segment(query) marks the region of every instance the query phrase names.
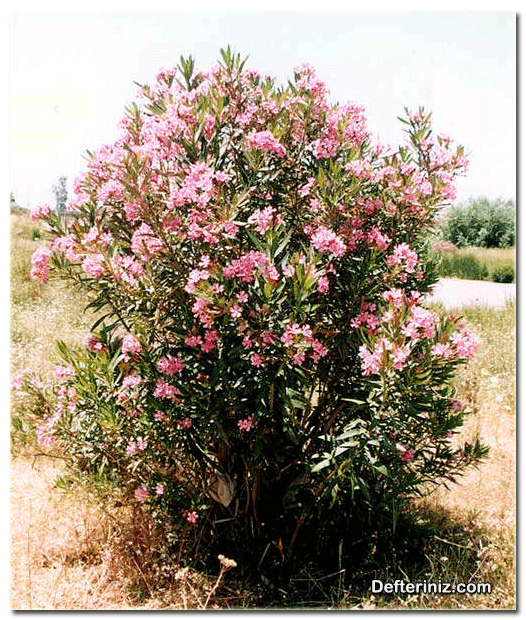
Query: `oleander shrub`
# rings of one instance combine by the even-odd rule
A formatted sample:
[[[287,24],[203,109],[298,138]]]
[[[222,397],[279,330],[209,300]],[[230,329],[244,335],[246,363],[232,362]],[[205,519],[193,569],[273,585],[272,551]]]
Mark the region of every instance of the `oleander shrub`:
[[[297,68],[286,86],[245,67],[245,62],[228,48],[210,72],[195,72],[193,59],[181,59],[178,69],[161,70],[154,87],[141,87],[138,101],[126,109],[119,140],[91,154],[86,172],[75,184],[76,195],[64,216],[42,206],[32,216],[47,221],[49,242],[34,252],[31,275],[45,281],[60,276],[84,291],[87,305],[98,317],[84,345],[71,348],[57,344],[63,360],[51,381],[21,373],[14,376],[14,388],[26,390],[28,422],[42,445],[60,449],[74,470],[111,483],[166,529],[166,545],[176,545],[180,531],[197,541],[192,554],[225,553],[243,566],[274,573],[291,569],[302,548],[334,550],[335,540],[350,547],[362,527],[387,522],[411,498],[433,485],[454,480],[487,452],[478,439],[460,446],[454,436],[469,411],[455,398],[451,384],[456,367],[472,357],[478,342],[456,316],[443,316],[426,308],[421,300],[437,278],[426,258],[426,241],[437,207],[454,196],[453,180],[467,165],[462,151],[447,136],[433,134],[428,113],[406,111],[407,144],[391,151],[371,141],[363,109],[354,103],[330,105],[326,88],[307,64]]]

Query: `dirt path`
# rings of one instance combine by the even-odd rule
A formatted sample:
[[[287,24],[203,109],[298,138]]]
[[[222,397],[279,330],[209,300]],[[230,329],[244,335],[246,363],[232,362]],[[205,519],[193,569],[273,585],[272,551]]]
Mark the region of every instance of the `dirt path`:
[[[448,309],[464,307],[475,305],[488,306],[494,308],[504,307],[507,301],[515,301],[516,295],[516,285],[491,282],[446,278],[440,280],[435,287],[433,294],[428,298],[432,302],[440,302]]]

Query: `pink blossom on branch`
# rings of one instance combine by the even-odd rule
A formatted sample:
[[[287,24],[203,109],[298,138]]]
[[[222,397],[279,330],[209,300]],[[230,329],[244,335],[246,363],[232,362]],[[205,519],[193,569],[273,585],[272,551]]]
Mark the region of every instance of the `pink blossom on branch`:
[[[40,247],[32,254],[31,261],[32,267],[29,275],[33,278],[38,278],[44,284],[48,282],[49,276],[49,263],[51,252],[48,248]]]
[[[276,156],[281,158],[285,156],[286,150],[279,140],[276,139],[270,131],[266,130],[261,132],[251,131],[247,136],[247,144],[250,148],[254,148],[275,154]]]
[[[169,376],[171,376],[179,372],[184,368],[184,364],[183,360],[179,357],[168,356],[168,357],[161,358],[157,364],[157,369],[161,372]]]
[[[251,416],[247,418],[242,420],[239,420],[237,424],[240,430],[246,432],[250,431],[253,425],[253,416]]]
[[[343,256],[346,251],[346,246],[342,239],[335,233],[331,230],[321,224],[311,238],[312,245],[320,252],[328,252],[333,254],[336,256]]]
[[[104,273],[105,269],[102,263],[104,259],[101,255],[87,255],[82,264],[82,268],[85,273],[93,278],[98,278]]]
[[[480,345],[480,340],[471,332],[467,329],[455,331],[451,336],[451,341],[455,346],[457,355],[462,358],[469,359],[473,358]]]
[[[192,524],[196,523],[196,522],[198,518],[198,513],[194,511],[190,511],[192,512],[188,512],[186,516],[187,521]]]
[[[121,349],[124,354],[131,353],[137,354],[142,351],[142,347],[140,343],[136,337],[132,334],[129,333],[124,336],[122,340]]]
[[[30,211],[30,219],[33,221],[37,221],[41,219],[46,219],[51,213],[51,207],[45,203],[44,205],[38,206],[34,208]]]
[[[149,492],[145,484],[143,484],[134,491],[135,498],[137,502],[142,504],[146,503],[149,497]]]

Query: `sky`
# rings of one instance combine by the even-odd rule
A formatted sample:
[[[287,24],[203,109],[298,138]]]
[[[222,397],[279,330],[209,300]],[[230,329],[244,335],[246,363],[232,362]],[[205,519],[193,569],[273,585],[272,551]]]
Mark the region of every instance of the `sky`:
[[[415,110],[420,104],[433,112],[434,126],[465,146],[471,159],[468,174],[457,182],[457,202],[473,197],[516,199],[516,13],[511,11],[414,11],[339,12],[238,10],[221,12],[99,13],[12,13],[10,17],[10,51],[9,188],[20,206],[54,205],[53,187],[61,176],[67,176],[70,196],[72,180],[86,168],[84,154],[116,139],[124,107],[136,99],[137,83],[152,84],[160,68],[177,65],[181,55],[194,55],[198,69],[207,70],[218,60],[220,48],[229,45],[248,59],[248,66],[286,82],[296,65],[306,62],[312,65],[331,93],[332,102],[354,101],[365,106],[369,129],[381,142],[396,146],[405,139],[399,117],[406,106]]]

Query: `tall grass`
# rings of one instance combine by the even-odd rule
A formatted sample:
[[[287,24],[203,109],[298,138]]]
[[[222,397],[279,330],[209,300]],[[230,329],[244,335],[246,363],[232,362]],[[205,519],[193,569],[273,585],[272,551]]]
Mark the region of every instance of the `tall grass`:
[[[449,249],[435,252],[435,258],[438,263],[439,275],[445,277],[455,277],[476,280],[486,280],[498,282],[515,282],[515,248],[489,248],[469,247],[458,249]]]
[[[411,512],[401,515],[391,532],[377,532],[364,541],[350,534],[355,543],[332,560],[337,569],[328,569],[326,559],[314,558],[301,567],[286,588],[239,580],[234,569],[218,582],[218,576],[206,574],[162,555],[162,541],[141,513],[110,495],[103,496],[74,482],[57,486],[54,479],[65,474],[59,457],[27,458],[27,449],[15,444],[11,480],[11,605],[16,609],[122,609],[285,608],[392,609],[511,609],[515,605],[515,305],[498,310],[471,308],[462,310],[468,324],[484,342],[474,361],[462,368],[455,383],[459,397],[467,401],[473,412],[462,432],[466,439],[477,431],[491,447],[490,458],[449,490],[441,489],[414,503]],[[29,257],[39,243],[33,224],[21,215],[12,216],[11,275],[12,279],[11,358],[13,372],[27,366],[43,373],[51,371],[54,364],[54,343],[57,338],[80,343],[94,318],[82,312],[83,298],[57,281],[44,287],[28,278]],[[492,595],[372,595],[371,579],[452,582],[490,582]],[[23,402],[12,398],[13,415],[23,415]]]

